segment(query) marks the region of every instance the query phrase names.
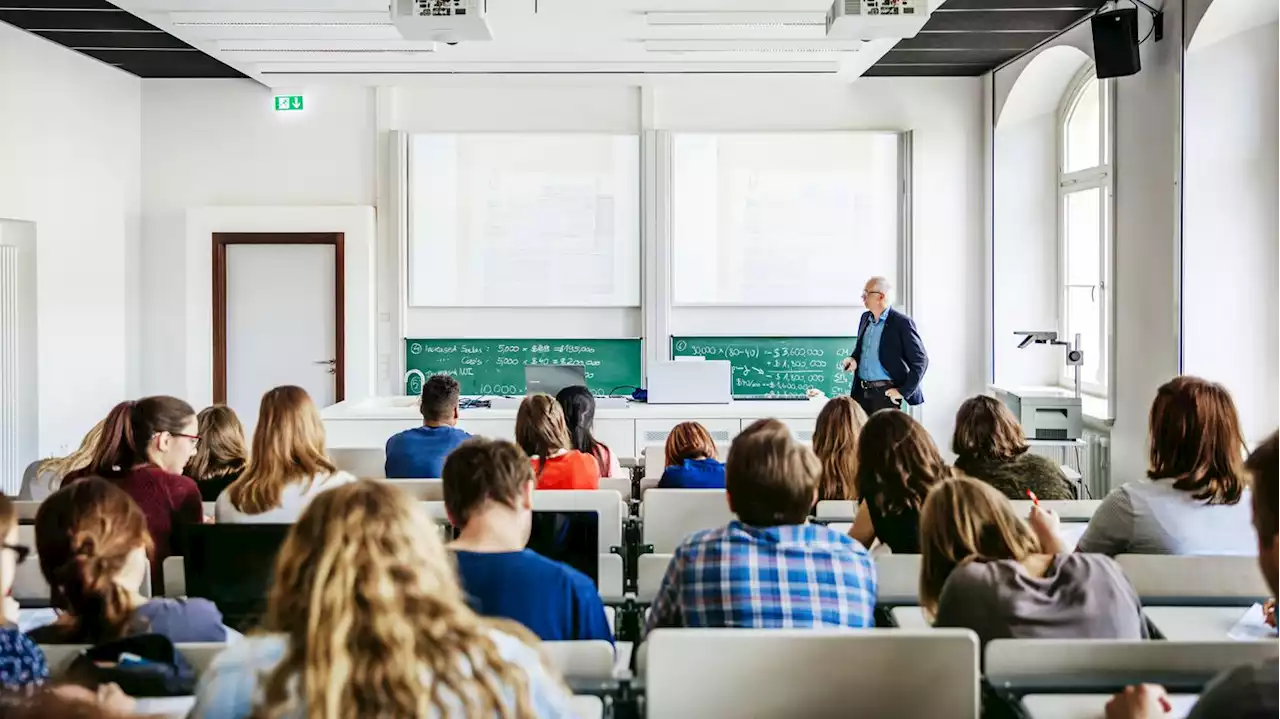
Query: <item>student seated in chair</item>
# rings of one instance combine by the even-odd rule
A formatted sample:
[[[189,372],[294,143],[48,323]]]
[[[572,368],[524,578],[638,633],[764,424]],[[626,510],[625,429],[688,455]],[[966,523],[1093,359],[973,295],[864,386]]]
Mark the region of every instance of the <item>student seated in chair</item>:
[[[857,458],[859,436],[868,419],[862,407],[850,396],[842,395],[830,399],[824,406],[817,418],[813,435],[813,450],[821,461],[823,470],[819,491],[819,501],[856,499],[855,487],[858,463]]]
[[[237,480],[244,471],[248,458],[243,426],[233,409],[225,405],[216,405],[204,408],[198,415],[198,434],[201,440],[197,446],[195,454],[188,462],[183,474],[197,481],[203,502],[215,502],[220,493]]]
[[[1040,500],[1069,500],[1075,498],[1070,484],[1059,466],[1052,460],[1032,453],[1017,419],[1004,403],[990,396],[980,395],[966,400],[957,412],[951,450],[957,455],[954,467],[969,476],[986,482],[1011,499],[1026,499],[1028,489]]]
[[[35,521],[36,547],[41,571],[50,586],[53,606],[62,612],[55,623],[32,630],[28,635],[39,644],[98,644],[128,636],[147,633],[164,635],[174,642],[225,642],[229,634],[215,605],[204,599],[146,598],[139,592],[152,546],[143,513],[126,492],[102,478],[84,478],[54,493],[39,506]]]
[[[714,441],[709,432],[698,422],[682,422],[672,429],[665,442],[664,453],[665,468],[658,485],[662,489],[725,489],[725,466],[718,458]]]
[[[1160,387],[1149,415],[1149,466],[1146,479],[1127,483],[1109,493],[1099,506],[1078,543],[1078,551],[1115,555],[1124,553],[1187,555],[1252,555],[1258,550],[1250,525],[1250,495],[1242,465],[1246,447],[1235,404],[1224,386],[1194,377],[1180,376]]]
[[[600,471],[596,458],[573,448],[563,410],[554,398],[546,394],[534,394],[524,398],[517,412],[515,427],[515,441],[529,457],[536,476],[537,489],[595,490],[599,488]]]
[[[821,465],[810,449],[796,441],[785,424],[768,418],[755,422],[734,439],[726,467],[727,497],[731,510],[739,517],[726,526],[693,533],[676,548],[651,609],[647,630],[665,627],[743,627],[747,628],[872,627],[876,590],[875,568],[866,550],[855,541],[824,526],[807,523],[810,509],[816,501]]]
[[[625,477],[619,461],[607,445],[597,440],[593,435],[593,423],[596,406],[595,397],[587,387],[576,385],[563,388],[556,396],[556,401],[561,407],[564,414],[571,441],[572,448],[590,455],[596,459],[601,478],[620,478]]]
[[[281,547],[262,631],[228,647],[201,676],[190,719],[242,719],[246,717],[416,717],[424,719],[463,717],[559,718],[573,716],[569,691],[541,659],[534,637],[515,623],[482,618],[468,608],[436,526],[420,505],[392,483],[362,480],[320,494],[305,510]]]
[[[37,644],[19,630],[19,604],[11,597],[18,565],[26,560],[32,548],[19,545],[18,515],[16,506],[6,497],[0,495],[0,535],[3,539],[3,544],[0,548],[0,598],[0,604],[3,608],[3,622],[0,626],[0,691],[22,691],[42,684],[48,679],[48,669],[45,656]]]
[[[456,559],[460,582],[473,608],[481,615],[502,617],[521,623],[545,641],[584,640],[613,640],[597,589],[591,579],[571,567],[543,557],[526,548],[532,522],[532,496],[535,480],[528,457],[516,446],[508,441],[473,438],[458,446],[446,461],[443,473],[444,498],[451,523],[460,529],[460,537],[450,545]]]
[[[433,375],[424,383],[419,401],[424,426],[403,431],[391,437],[385,445],[385,476],[389,479],[419,479],[440,477],[446,457],[456,447],[471,436],[456,427],[459,417],[460,386],[457,380],[447,375]]]
[[[1146,624],[1136,592],[1115,561],[1103,555],[1065,552],[1057,539],[1058,517],[1035,505],[1027,524],[1017,516],[1010,500],[992,486],[973,478],[959,477],[942,481],[929,492],[921,514],[921,555],[920,604],[937,626],[973,629],[983,643],[1001,638],[1069,638],[1138,639],[1147,637]]]
[[[863,428],[858,440],[858,467],[854,489],[860,501],[849,535],[868,549],[876,539],[897,554],[920,554],[919,514],[926,496],[932,487],[952,474],[951,468],[946,465],[928,432],[906,412],[883,410],[874,413]]]
[[[1227,671],[1207,685],[1189,714],[1187,719],[1225,719],[1275,717],[1280,713],[1280,661],[1274,658],[1258,664],[1244,665]],[[1254,484],[1251,502],[1252,520],[1257,536],[1259,566],[1274,597],[1280,591],[1280,515],[1277,498],[1280,493],[1280,435],[1273,433],[1247,460],[1246,469]],[[1128,688],[1111,699],[1106,708],[1106,719],[1154,719],[1171,716],[1165,690],[1156,684]]]

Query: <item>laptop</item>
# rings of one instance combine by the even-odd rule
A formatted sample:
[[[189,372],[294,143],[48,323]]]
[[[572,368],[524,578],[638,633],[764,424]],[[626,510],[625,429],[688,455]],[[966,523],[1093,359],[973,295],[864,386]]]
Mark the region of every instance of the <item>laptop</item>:
[[[554,396],[566,387],[575,386],[587,386],[585,368],[581,365],[530,365],[525,367],[526,394],[544,393]]]
[[[274,578],[276,556],[292,525],[285,524],[215,524],[211,525],[193,525],[186,528],[183,550],[187,596],[209,599],[217,606],[228,626],[243,632],[258,626],[265,612],[268,593]]]

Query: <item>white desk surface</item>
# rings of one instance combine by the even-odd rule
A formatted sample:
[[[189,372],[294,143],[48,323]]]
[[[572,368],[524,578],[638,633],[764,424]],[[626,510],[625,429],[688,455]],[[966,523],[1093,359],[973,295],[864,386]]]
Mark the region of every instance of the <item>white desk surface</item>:
[[[770,417],[800,419],[816,417],[826,402],[826,397],[803,400],[779,400],[735,401],[725,404],[662,404],[630,403],[624,409],[597,409],[595,420],[626,419],[636,420],[697,418],[756,419]],[[401,420],[415,422],[422,421],[415,397],[402,396],[373,398],[360,401],[343,401],[321,410],[322,420]],[[513,407],[500,409],[462,409],[459,414],[461,420],[514,420],[517,410]]]
[[[1228,633],[1237,622],[1245,615],[1247,608],[1243,607],[1146,607],[1144,613],[1166,639],[1180,641],[1226,641],[1230,639]]]
[[[926,618],[922,608],[918,606],[900,606],[890,610],[891,615],[897,624],[899,628],[912,630],[927,629],[931,628],[931,624]]]
[[[185,697],[149,698],[138,698],[134,713],[138,715],[179,719],[188,715],[195,705],[195,696]]]
[[[1022,697],[1022,703],[1031,719],[1105,719],[1105,707],[1112,695],[1098,694],[1041,694]],[[1170,695],[1173,712],[1163,716],[1178,719],[1187,715],[1197,699],[1197,695],[1181,694]]]

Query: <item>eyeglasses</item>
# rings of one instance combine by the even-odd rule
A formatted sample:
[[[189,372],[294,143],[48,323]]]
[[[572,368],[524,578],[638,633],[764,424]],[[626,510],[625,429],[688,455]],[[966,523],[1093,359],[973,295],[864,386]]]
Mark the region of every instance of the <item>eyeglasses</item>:
[[[16,564],[22,564],[30,554],[31,550],[30,547],[23,545],[12,545],[6,543],[2,545],[3,549],[7,549],[13,551],[16,557]]]
[[[871,294],[884,296],[884,292],[874,291],[868,292],[864,290],[861,294],[861,298],[865,300]]]
[[[175,432],[169,432],[170,436],[181,437],[191,439],[195,443],[199,442],[201,438],[199,435],[194,435]]]

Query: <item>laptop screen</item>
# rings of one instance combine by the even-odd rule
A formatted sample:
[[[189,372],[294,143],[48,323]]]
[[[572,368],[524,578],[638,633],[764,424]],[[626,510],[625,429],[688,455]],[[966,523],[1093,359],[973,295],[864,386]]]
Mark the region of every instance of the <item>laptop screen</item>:
[[[586,380],[585,367],[581,365],[531,365],[525,367],[526,394],[544,393],[554,396],[567,386],[586,386]]]
[[[266,601],[274,576],[276,556],[290,529],[290,525],[258,524],[191,525],[186,531],[184,557],[187,596],[205,598],[215,603],[224,616],[227,625],[242,631],[257,626],[266,609]]]

